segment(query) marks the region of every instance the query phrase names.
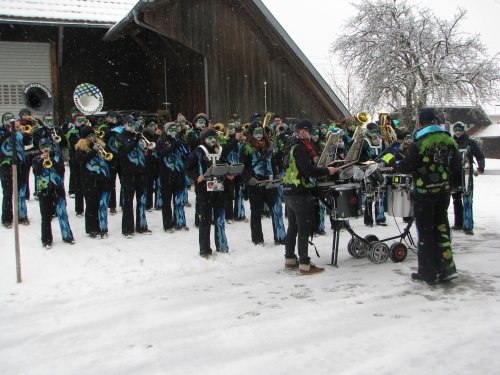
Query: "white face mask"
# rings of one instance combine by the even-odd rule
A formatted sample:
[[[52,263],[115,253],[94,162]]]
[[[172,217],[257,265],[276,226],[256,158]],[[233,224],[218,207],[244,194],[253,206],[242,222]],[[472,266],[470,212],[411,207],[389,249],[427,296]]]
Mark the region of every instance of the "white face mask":
[[[135,128],[134,126],[130,126],[127,124],[124,125],[125,130],[131,132],[135,132]]]
[[[205,124],[200,124],[198,121],[195,126],[197,129],[203,129],[205,128]]]
[[[315,135],[311,137],[311,138],[313,142],[317,142],[319,138],[319,135]]]
[[[319,131],[324,135],[326,135],[328,131],[328,129],[327,128],[323,128]]]
[[[169,128],[167,132],[167,134],[171,136],[171,137],[175,137],[177,132],[177,129],[175,128]]]
[[[257,141],[261,141],[263,138],[263,134],[254,134],[253,136]]]
[[[43,147],[45,148],[41,148],[41,152],[44,153],[50,153],[51,149],[51,147]]]
[[[209,147],[214,147],[216,143],[216,139],[211,139],[207,138],[206,137],[205,142]]]

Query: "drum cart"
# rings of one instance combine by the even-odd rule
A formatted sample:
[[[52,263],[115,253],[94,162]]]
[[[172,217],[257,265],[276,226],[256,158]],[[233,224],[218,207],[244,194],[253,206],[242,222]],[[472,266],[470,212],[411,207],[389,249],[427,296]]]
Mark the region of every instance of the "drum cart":
[[[319,191],[319,198],[327,208],[332,219],[333,235],[331,264],[337,267],[340,230],[344,227],[352,237],[348,244],[348,251],[350,255],[356,258],[366,257],[371,261],[378,264],[386,261],[390,258],[393,262],[403,262],[408,254],[408,243],[412,250],[416,246],[410,231],[413,221],[412,201],[410,192],[412,183],[411,176],[396,174],[390,178],[390,183],[387,188],[388,198],[388,215],[396,217],[408,217],[407,227],[398,235],[379,240],[378,236],[370,234],[362,237],[353,231],[346,219],[357,218],[363,215],[361,201],[361,183],[343,183],[336,185],[332,183],[318,183]],[[360,181],[360,175],[364,174],[366,192],[372,195],[372,185],[380,193],[381,186],[385,185],[385,178],[373,166],[365,171],[358,171],[355,180]],[[399,239],[399,241],[389,246],[384,242]],[[352,169],[347,177],[353,176]]]

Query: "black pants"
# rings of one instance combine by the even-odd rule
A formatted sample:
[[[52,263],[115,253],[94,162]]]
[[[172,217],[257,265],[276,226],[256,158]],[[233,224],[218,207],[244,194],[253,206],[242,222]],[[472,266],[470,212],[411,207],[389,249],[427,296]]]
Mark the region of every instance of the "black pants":
[[[277,188],[267,189],[263,186],[261,187],[254,186],[250,187],[247,187],[249,202],[250,202],[251,216],[250,220],[251,234],[252,241],[255,243],[263,242],[264,240],[262,228],[262,212],[264,208],[264,202],[271,210],[275,206],[278,192]],[[284,219],[277,217],[273,212],[271,216],[273,224],[274,241],[280,241],[285,238],[279,238],[276,227],[278,225],[277,221]],[[278,224],[282,225],[282,223]]]
[[[234,220],[235,214],[235,207],[234,203],[235,195],[235,181],[234,179],[232,180],[228,180],[228,182],[226,185],[227,193],[226,198],[227,196],[225,207],[225,216],[227,220]]]
[[[414,213],[418,235],[418,272],[425,278],[431,280],[435,280],[436,274],[445,272],[451,269],[456,269],[451,248],[450,230],[447,211],[450,201],[450,193],[423,194],[415,193],[414,209]]]
[[[13,182],[12,165],[4,165],[0,167],[0,176],[3,193],[2,210],[2,215],[1,219],[2,223],[13,223]],[[17,177],[19,197],[22,200],[23,189],[25,189],[25,184],[24,165],[17,165]],[[26,207],[19,206],[19,220],[27,219]]]
[[[150,209],[154,207],[154,203],[153,196],[156,190],[157,181],[158,177],[158,168],[156,163],[153,163],[146,166],[146,209]]]
[[[37,155],[37,153],[26,153],[25,158],[25,162],[24,171],[26,187],[26,199],[29,200],[31,196],[30,195],[30,184],[29,184],[31,168],[32,168],[32,163],[34,159]],[[36,190],[36,184],[35,186],[35,192]]]
[[[116,180],[118,172],[118,170],[116,164],[109,163],[110,170],[110,193],[109,208],[113,208],[114,210],[117,206],[116,191]]]
[[[212,250],[210,246],[210,233],[212,221],[215,220],[214,239],[217,251],[227,252],[228,250],[227,239],[225,234],[224,215],[224,210],[226,195],[224,192],[197,192],[196,194],[197,202],[199,202],[199,213],[200,217],[199,222],[199,237],[200,255],[207,255],[212,253]]]
[[[169,176],[162,177],[161,182],[162,211],[163,229],[166,230],[174,228],[173,214],[172,207],[172,203],[174,192],[175,184],[175,180]]]
[[[285,204],[288,210],[288,226],[285,244],[285,258],[290,259],[296,258],[295,251],[295,247],[297,243],[299,263],[303,264],[310,264],[310,258],[308,255],[308,238],[311,234],[312,226],[314,218],[314,197],[310,194],[305,195],[296,195],[286,196]]]
[[[134,195],[136,198],[136,223],[135,227],[137,231],[148,229],[145,213],[146,209],[146,196],[145,177],[143,173],[135,172],[137,173],[131,173],[123,174],[122,178],[123,200],[122,234],[134,233],[134,218],[133,205]]]
[[[43,244],[52,244],[53,238],[51,225],[52,219],[52,213],[55,207],[61,231],[62,237],[64,241],[69,241],[73,239],[73,235],[68,220],[66,207],[65,192],[63,187],[59,188],[55,188],[49,187],[38,192],[38,196],[41,218],[41,239]]]
[[[96,234],[101,232],[99,218],[99,211],[100,203],[103,191],[96,189],[91,190],[84,190],[85,208],[85,229],[87,234],[95,233]]]
[[[76,179],[74,183],[75,205],[75,212],[78,214],[83,214],[84,212],[84,198],[82,182],[81,178],[80,167],[79,165],[75,165],[74,170],[74,175]]]

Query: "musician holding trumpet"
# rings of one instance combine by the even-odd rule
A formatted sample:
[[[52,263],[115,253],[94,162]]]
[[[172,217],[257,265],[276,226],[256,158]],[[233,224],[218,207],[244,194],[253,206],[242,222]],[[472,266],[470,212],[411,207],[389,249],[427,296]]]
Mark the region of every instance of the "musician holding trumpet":
[[[108,164],[105,158],[107,154],[104,149],[105,144],[98,138],[94,129],[90,126],[84,126],[80,132],[80,139],[75,147],[75,158],[80,167],[80,172],[82,188],[85,201],[85,225],[86,233],[92,238],[107,238],[108,234],[107,215],[107,207],[110,184],[110,172]]]
[[[61,154],[57,154],[53,148],[54,144],[52,140],[48,138],[43,138],[38,141],[38,147],[41,153],[33,161],[33,170],[40,209],[41,219],[41,238],[42,244],[45,249],[50,249],[52,245],[53,239],[51,224],[52,214],[54,207],[58,218],[63,241],[69,244],[75,243],[68,219],[65,194],[64,179],[65,168],[63,158]]]
[[[146,166],[145,153],[145,148],[155,147],[153,142],[144,141],[144,136],[138,131],[141,126],[132,115],[127,115],[123,120],[124,131],[116,138],[117,154],[121,167],[122,172],[123,204],[122,227],[122,234],[127,238],[132,238],[134,234],[134,222],[133,201],[135,195],[137,200],[136,209],[135,232],[142,234],[151,234],[146,219],[146,189],[145,170]]]
[[[29,225],[26,202],[26,181],[24,172],[26,159],[25,156],[25,146],[31,144],[32,140],[31,136],[19,123],[15,121],[14,116],[11,112],[5,112],[2,117],[2,122],[0,125],[0,178],[3,191],[2,214],[2,225],[7,228],[11,228],[13,220],[13,182],[12,159],[13,155],[12,136],[11,129],[14,125],[17,131],[15,145],[17,157],[18,194],[19,219],[19,223],[25,225]]]

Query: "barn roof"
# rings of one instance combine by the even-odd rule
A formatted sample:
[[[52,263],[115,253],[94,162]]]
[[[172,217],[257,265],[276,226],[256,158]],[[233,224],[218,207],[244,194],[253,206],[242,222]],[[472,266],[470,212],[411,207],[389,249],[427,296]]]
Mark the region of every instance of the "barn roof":
[[[120,21],[132,8],[139,0],[0,0],[0,22],[11,23],[40,24],[71,25],[71,24],[94,25],[101,25],[104,27],[109,27]]]
[[[476,126],[471,129],[467,131],[468,134],[476,137],[485,138],[496,138],[500,137],[500,124],[490,124],[492,125],[482,126]]]
[[[458,121],[470,126],[486,126],[492,124],[492,123],[488,116],[482,107],[476,106],[478,107],[440,107],[436,108],[437,112],[441,121],[452,124]]]

